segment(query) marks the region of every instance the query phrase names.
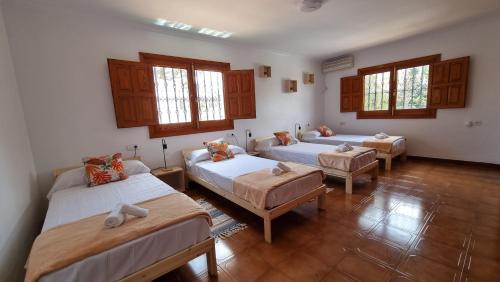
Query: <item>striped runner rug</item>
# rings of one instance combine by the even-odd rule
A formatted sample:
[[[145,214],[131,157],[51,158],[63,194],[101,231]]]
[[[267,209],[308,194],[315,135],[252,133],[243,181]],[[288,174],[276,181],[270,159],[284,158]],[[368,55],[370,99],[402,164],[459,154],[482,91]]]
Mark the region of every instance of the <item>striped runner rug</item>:
[[[241,223],[226,214],[215,207],[210,203],[202,198],[197,200],[197,203],[207,210],[212,218],[213,224],[211,228],[211,232],[213,237],[217,239],[223,239],[228,238],[238,232],[247,228],[247,226],[245,223]]]

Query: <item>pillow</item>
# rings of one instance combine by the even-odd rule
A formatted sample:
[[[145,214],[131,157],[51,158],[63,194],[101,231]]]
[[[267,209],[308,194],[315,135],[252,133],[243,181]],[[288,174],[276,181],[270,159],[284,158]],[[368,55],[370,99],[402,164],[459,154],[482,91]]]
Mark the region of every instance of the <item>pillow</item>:
[[[186,154],[185,160],[187,165],[190,166],[191,166],[201,161],[208,160],[210,159],[210,154],[207,149],[197,149],[199,150],[194,150],[187,155]]]
[[[245,149],[242,148],[238,146],[234,145],[229,145],[229,148],[234,155],[239,154],[246,154],[246,153]]]
[[[216,162],[228,159],[234,158],[234,154],[233,153],[229,148],[229,144],[224,141],[213,141],[211,142],[206,142],[204,143],[207,148],[208,151],[212,160],[212,161]]]
[[[290,135],[288,131],[283,131],[279,132],[275,132],[273,133],[280,142],[280,144],[286,146],[294,144],[298,143],[297,142],[297,140]]]
[[[88,187],[92,187],[112,182],[127,179],[128,177],[124,171],[124,166],[122,161],[122,157],[121,153],[115,153],[117,154],[97,157],[84,158],[83,160],[85,169],[85,173],[87,180]]]
[[[333,131],[331,129],[324,125],[323,125],[319,127],[318,130],[319,131],[321,136],[324,137],[329,137],[335,135]]]
[[[125,160],[127,161],[123,161],[124,167],[124,171],[125,175],[129,176],[137,174],[148,173],[152,172],[150,171],[152,170],[148,167],[142,162],[138,160]]]
[[[272,146],[276,146],[280,144],[280,141],[274,136],[270,137],[263,138],[257,139],[255,139],[255,145],[254,150],[260,152],[265,152],[270,150]]]
[[[302,139],[313,139],[322,135],[321,134],[319,131],[315,130],[306,132],[302,135]]]
[[[50,199],[55,192],[69,188],[77,186],[87,185],[87,181],[85,175],[85,168],[83,167],[73,169],[69,170],[63,173],[56,178],[55,182],[50,190],[47,195],[47,199],[51,200]]]

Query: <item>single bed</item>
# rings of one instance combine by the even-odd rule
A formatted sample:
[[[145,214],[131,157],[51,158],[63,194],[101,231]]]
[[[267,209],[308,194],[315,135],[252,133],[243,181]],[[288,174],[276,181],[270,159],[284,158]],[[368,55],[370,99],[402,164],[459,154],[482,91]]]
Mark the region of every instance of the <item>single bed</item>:
[[[342,169],[330,167],[326,167],[320,164],[319,155],[324,152],[335,151],[336,146],[331,145],[307,143],[298,141],[294,144],[286,146],[279,145],[279,141],[274,140],[274,136],[255,140],[256,145],[255,150],[260,152],[260,156],[277,161],[289,161],[314,166],[322,169],[325,174],[346,179],[345,189],[347,194],[352,194],[352,182],[354,178],[365,173],[370,173],[373,179],[378,178],[378,162],[376,159],[376,152],[373,150],[354,157],[348,168]],[[259,144],[267,144],[263,146]]]
[[[312,199],[318,198],[318,209],[323,209],[324,202],[326,194],[326,189],[323,183],[323,176],[320,172],[298,178],[273,190],[266,196],[264,208],[259,208],[234,193],[235,178],[259,171],[276,167],[277,161],[270,160],[251,156],[245,153],[236,154],[234,158],[222,161],[215,162],[206,159],[194,162],[189,160],[189,155],[194,151],[205,150],[200,148],[183,150],[183,156],[185,160],[187,175],[189,179],[201,185],[261,217],[264,219],[264,232],[265,242],[272,243],[271,224],[271,220]]]
[[[355,146],[360,146],[371,147],[370,143],[366,141],[374,140],[374,136],[362,135],[357,135],[337,134],[333,136],[327,137],[321,137],[318,131],[311,131],[313,132],[308,132],[302,135],[300,139],[305,142],[318,144],[339,145],[345,143]],[[385,159],[385,170],[390,171],[392,164],[392,159],[400,155],[401,160],[406,160],[406,138],[399,138],[393,142],[386,150],[381,150],[381,148],[377,148],[377,159]]]
[[[58,270],[49,273],[41,277],[40,281],[150,281],[172,270],[181,266],[199,255],[206,254],[210,275],[217,275],[214,240],[211,236],[209,225],[205,219],[197,217],[181,222],[97,254],[83,259]],[[80,185],[60,190],[50,194],[49,206],[43,227],[42,232],[61,225],[108,212],[120,202],[135,204],[179,192],[174,189],[149,173],[140,173],[133,175],[129,175],[128,179],[116,182],[108,183],[95,188],[89,188],[85,185]],[[54,174],[58,175],[65,170],[57,170]]]

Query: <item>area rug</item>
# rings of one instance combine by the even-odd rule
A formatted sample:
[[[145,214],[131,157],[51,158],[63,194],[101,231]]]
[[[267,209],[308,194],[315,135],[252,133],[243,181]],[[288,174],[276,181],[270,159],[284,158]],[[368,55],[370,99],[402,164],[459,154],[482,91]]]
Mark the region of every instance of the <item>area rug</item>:
[[[241,223],[216,208],[210,203],[203,199],[198,199],[197,202],[199,204],[205,209],[207,210],[212,218],[213,225],[211,229],[212,236],[217,239],[223,239],[228,238],[240,231],[246,229],[247,227],[246,223]]]

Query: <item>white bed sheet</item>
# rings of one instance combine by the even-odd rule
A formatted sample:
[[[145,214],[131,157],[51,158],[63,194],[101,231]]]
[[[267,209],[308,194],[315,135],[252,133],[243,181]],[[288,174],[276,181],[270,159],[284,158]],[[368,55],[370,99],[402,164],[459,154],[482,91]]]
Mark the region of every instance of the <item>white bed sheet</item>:
[[[368,139],[373,138],[373,136],[361,135],[347,135],[339,134],[332,136],[328,137],[324,137],[320,136],[312,138],[304,138],[304,142],[320,144],[339,145],[343,143],[347,143],[354,146],[363,146],[364,140]],[[391,153],[396,154],[404,152],[406,149],[406,141],[404,138],[395,141],[392,146]]]
[[[318,155],[323,152],[332,151],[336,149],[336,146],[332,145],[299,142],[299,143],[287,146],[272,146],[269,150],[260,153],[263,157],[279,161],[288,161],[321,167],[318,159]],[[354,158],[352,162],[350,171],[354,171],[374,161],[376,155],[374,151],[370,151]]]
[[[205,219],[195,218],[174,225],[85,259],[42,277],[40,281],[115,281],[139,270],[159,260],[170,256],[190,246],[207,239],[210,235],[210,228]],[[173,193],[178,193],[177,191],[149,173],[130,176],[127,180],[112,183],[92,188],[81,186],[58,191],[53,195],[49,203],[49,207],[43,228],[45,230],[66,223],[110,211],[117,203],[122,202],[133,204]]]
[[[233,193],[233,182],[235,178],[241,175],[265,169],[271,169],[277,165],[278,161],[256,157],[245,154],[237,154],[233,159],[216,162],[210,160],[199,162],[188,167],[188,173],[198,177],[229,192]],[[294,199],[303,194],[317,187],[322,184],[322,179],[319,179],[318,186],[312,187],[301,185],[301,182],[293,182],[289,185],[285,185],[273,190],[267,195],[265,207],[269,209],[277,206]],[[312,175],[309,177],[315,177]]]

